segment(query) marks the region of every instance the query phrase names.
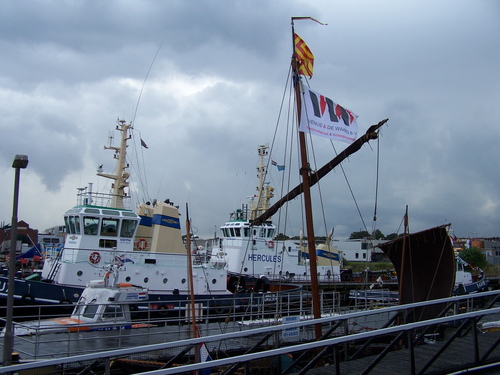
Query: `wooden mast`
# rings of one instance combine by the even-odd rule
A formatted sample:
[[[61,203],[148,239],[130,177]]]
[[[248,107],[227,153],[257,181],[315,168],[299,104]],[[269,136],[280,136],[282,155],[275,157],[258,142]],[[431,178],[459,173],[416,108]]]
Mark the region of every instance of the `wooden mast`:
[[[199,335],[198,329],[196,321],[196,313],[194,293],[193,265],[192,261],[191,240],[191,233],[190,220],[188,210],[188,205],[186,202],[186,244],[188,256],[188,265],[189,281],[190,303],[190,308],[192,327],[192,332],[193,338],[197,338]],[[194,348],[194,353],[195,363],[199,362],[200,355],[199,346],[196,345]]]
[[[311,289],[313,305],[313,316],[315,320],[321,318],[320,302],[319,285],[317,271],[317,262],[316,249],[312,211],[312,205],[309,180],[310,169],[307,154],[305,134],[299,131],[299,141],[301,160],[301,165],[300,172],[302,179],[302,183],[304,198],[304,204],[306,224],[310,271],[311,277]],[[296,99],[298,126],[301,118],[301,90],[299,68],[299,62],[296,57],[296,53],[294,37],[294,18],[292,18],[292,41],[293,45],[292,66],[292,72]],[[321,324],[315,324],[315,336],[318,341],[322,335]]]

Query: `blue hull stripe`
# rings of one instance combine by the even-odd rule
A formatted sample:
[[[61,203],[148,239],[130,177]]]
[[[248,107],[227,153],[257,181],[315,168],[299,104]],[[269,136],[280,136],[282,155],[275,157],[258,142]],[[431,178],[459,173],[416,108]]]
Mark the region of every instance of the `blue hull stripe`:
[[[152,223],[155,225],[160,225],[172,228],[179,229],[181,228],[179,219],[167,216],[156,214],[154,215],[153,216]]]
[[[319,257],[327,258],[332,260],[339,261],[339,254],[337,253],[333,253],[323,250],[316,250],[316,255]],[[302,257],[306,259],[309,259],[309,254],[307,253],[302,253]]]
[[[140,216],[141,220],[140,219],[140,224],[141,226],[152,227],[153,221],[152,217]]]

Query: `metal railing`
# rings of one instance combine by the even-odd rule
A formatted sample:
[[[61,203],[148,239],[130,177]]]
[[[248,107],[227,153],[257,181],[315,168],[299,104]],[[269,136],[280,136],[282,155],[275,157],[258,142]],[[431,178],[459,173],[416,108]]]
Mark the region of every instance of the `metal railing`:
[[[102,366],[108,374],[112,362],[114,367],[121,361],[128,364],[153,363],[163,362],[162,374],[182,373],[207,368],[217,369],[221,371],[232,371],[235,360],[240,368],[247,366],[255,367],[262,363],[268,366],[282,366],[276,373],[285,373],[293,367],[295,372],[305,373],[320,361],[331,363],[338,374],[342,361],[360,356],[351,351],[354,342],[359,352],[363,345],[372,340],[388,337],[392,341],[399,336],[401,340],[407,339],[406,346],[410,350],[409,359],[411,365],[411,352],[414,340],[432,340],[442,328],[454,328],[466,322],[476,336],[478,330],[472,329],[487,320],[500,320],[499,291],[495,291],[399,306],[341,314],[334,314],[317,320],[301,318],[302,311],[290,309],[290,315],[280,314],[271,308],[267,310],[269,320],[253,319],[248,311],[229,311],[224,319],[220,316],[206,315],[200,325],[202,337],[190,338],[190,326],[186,324],[166,324],[156,329],[147,329],[147,335],[138,330],[96,333],[92,338],[99,352],[73,356],[62,356],[58,358],[0,368],[0,373],[53,366],[59,370],[69,371],[87,366]],[[440,318],[403,324],[412,312],[432,305],[444,306]],[[194,351],[202,342],[214,358],[208,363],[194,363]],[[314,340],[314,327],[321,324],[324,335],[320,340]],[[83,346],[82,333],[71,341]],[[284,365],[282,359],[293,356],[294,362]],[[124,345],[125,341],[134,346],[116,350],[117,345]],[[289,323],[279,317],[295,317]],[[161,372],[145,370],[144,374],[156,374]],[[389,348],[391,344],[385,343],[382,350]],[[52,341],[46,341],[44,345],[51,345]],[[177,367],[169,367],[174,361]]]

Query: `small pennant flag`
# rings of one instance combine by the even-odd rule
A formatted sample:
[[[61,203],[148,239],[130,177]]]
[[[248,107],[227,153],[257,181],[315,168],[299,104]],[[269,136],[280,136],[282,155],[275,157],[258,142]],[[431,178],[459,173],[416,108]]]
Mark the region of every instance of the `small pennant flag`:
[[[147,145],[141,137],[141,146],[147,149],[148,149],[148,146]]]

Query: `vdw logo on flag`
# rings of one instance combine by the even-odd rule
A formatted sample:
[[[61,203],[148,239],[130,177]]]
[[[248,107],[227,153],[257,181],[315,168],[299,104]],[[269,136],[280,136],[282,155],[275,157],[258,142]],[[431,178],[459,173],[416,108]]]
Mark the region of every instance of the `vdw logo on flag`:
[[[358,127],[357,120],[358,116],[351,111],[343,107],[326,97],[307,88],[303,88],[302,103],[300,125],[300,131],[309,133],[332,139],[351,143],[355,141],[357,137]]]

